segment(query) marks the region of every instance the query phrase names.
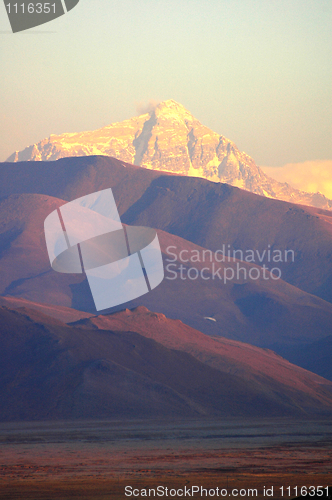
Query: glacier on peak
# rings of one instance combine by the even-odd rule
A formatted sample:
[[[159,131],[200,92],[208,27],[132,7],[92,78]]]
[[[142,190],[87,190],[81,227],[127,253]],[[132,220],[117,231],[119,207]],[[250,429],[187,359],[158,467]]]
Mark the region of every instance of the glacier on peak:
[[[169,99],[154,106],[150,112],[91,131],[54,135],[13,154],[8,158],[6,162],[29,161],[52,161],[65,157],[73,156],[106,155],[153,170],[173,172],[177,174],[201,177],[214,182],[224,182],[259,195],[306,205],[310,205],[325,209],[332,209],[332,201],[319,193],[307,193],[294,188],[288,184],[279,182],[265,174],[249,155],[240,151],[232,141],[206,127],[181,104]]]

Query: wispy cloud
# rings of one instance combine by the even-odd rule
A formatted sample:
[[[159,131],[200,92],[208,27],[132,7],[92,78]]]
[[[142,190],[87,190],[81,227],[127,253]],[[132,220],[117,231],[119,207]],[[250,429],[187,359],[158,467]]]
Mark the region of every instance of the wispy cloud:
[[[146,103],[142,101],[141,101],[136,104],[136,111],[138,115],[149,113],[151,113],[156,107],[159,103],[161,101],[153,100],[155,99],[151,99]]]
[[[287,164],[282,167],[261,167],[266,174],[275,179],[281,182],[286,182],[298,189],[305,191],[314,193],[319,192],[332,199],[332,160],[317,160],[315,161],[306,161],[302,163],[291,163]]]

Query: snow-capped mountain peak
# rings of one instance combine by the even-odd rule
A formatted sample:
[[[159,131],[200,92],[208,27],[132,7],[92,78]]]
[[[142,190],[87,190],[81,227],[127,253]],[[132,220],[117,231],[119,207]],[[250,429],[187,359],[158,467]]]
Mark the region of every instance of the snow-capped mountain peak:
[[[150,169],[172,172],[183,175],[202,177],[215,182],[224,182],[264,196],[332,210],[332,202],[322,195],[302,192],[285,183],[281,183],[267,176],[246,153],[240,151],[233,142],[203,125],[182,105],[171,99],[157,104],[150,112],[120,122],[114,123],[94,131],[54,135],[9,156],[7,162],[26,161],[50,161],[69,156],[106,155]]]

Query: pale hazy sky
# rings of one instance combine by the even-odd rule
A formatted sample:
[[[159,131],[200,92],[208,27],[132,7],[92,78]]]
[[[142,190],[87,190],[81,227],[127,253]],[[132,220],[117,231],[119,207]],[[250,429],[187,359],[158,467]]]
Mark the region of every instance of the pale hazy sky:
[[[240,149],[246,151],[260,165],[278,166],[287,163],[332,159],[332,0],[80,0],[79,4],[68,14],[38,28],[12,35],[3,3],[0,4],[0,46],[1,80],[0,107],[0,160],[4,160],[15,150],[19,150],[54,133],[72,132],[93,129],[134,116],[139,102],[173,99],[182,104],[204,124],[235,142]]]

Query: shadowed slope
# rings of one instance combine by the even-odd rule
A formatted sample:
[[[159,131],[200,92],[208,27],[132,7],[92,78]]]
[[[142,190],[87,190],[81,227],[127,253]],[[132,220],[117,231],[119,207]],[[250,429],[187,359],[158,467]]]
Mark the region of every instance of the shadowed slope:
[[[124,223],[152,226],[182,237],[206,248],[216,251],[222,249],[224,245],[231,250],[242,250],[244,259],[251,250],[255,252],[257,264],[265,264],[270,268],[275,266],[281,269],[283,279],[303,290],[317,295],[332,302],[332,212],[263,198],[227,185],[212,183],[201,179],[167,176],[154,180],[141,198],[126,211],[122,218]],[[273,261],[273,250],[282,252]],[[294,252],[286,255],[287,250]]]
[[[0,165],[0,196],[7,196],[14,193],[37,193],[51,195],[67,201],[101,189],[112,187],[122,221],[129,224],[140,224],[158,228],[182,237],[204,247],[216,250],[229,245],[231,250],[258,250],[261,256],[265,250],[262,262],[271,267],[267,261],[267,250],[294,251],[295,261],[278,262],[277,266],[281,268],[283,279],[291,284],[332,302],[332,258],[331,253],[332,237],[331,212],[279,201],[256,195],[225,184],[215,183],[199,178],[183,177],[133,166],[112,158],[102,157],[83,157],[79,158],[66,158],[53,162],[38,162],[4,163]],[[8,239],[2,244],[8,246]]]
[[[275,349],[284,344],[299,344],[308,343],[328,335],[332,321],[332,305],[318,298],[305,293],[280,280],[265,280],[261,278],[255,281],[234,280],[225,283],[219,279],[182,279],[179,275],[176,280],[167,268],[170,246],[177,256],[176,268],[181,264],[179,255],[184,249],[188,255],[195,250],[201,255],[204,249],[179,237],[160,231],[159,237],[166,264],[166,276],[163,282],[151,292],[130,303],[129,307],[144,304],[151,310],[163,313],[174,319],[180,319],[191,326],[211,335],[219,335]],[[12,195],[0,202],[0,227],[3,237],[11,240],[0,258],[1,286],[1,293],[13,300],[22,299],[55,306],[70,307],[92,313],[95,311],[90,290],[84,275],[65,274],[57,273],[50,268],[44,237],[43,224],[44,218],[53,210],[65,202],[43,195]],[[185,264],[199,269],[206,267],[205,276],[211,278],[213,262],[197,262]],[[215,263],[217,268],[234,267],[236,263]],[[249,269],[253,266],[247,262],[240,265]],[[74,321],[75,317],[68,317],[66,312],[66,321]],[[54,316],[60,319],[63,312]],[[205,320],[211,316],[215,321]]]
[[[285,350],[284,356],[291,361],[290,362],[294,363],[323,377],[332,381],[332,334],[322,339],[317,340],[307,345],[296,348],[286,349]]]

